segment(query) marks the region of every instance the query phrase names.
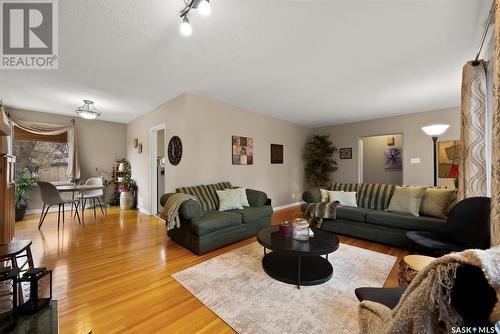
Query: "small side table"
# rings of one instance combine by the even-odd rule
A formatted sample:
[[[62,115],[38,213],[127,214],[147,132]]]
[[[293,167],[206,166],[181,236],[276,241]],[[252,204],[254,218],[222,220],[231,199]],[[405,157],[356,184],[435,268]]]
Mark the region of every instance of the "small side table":
[[[428,256],[420,255],[407,255],[400,261],[399,266],[398,275],[399,287],[408,287],[411,282],[418,273],[420,271],[426,266],[430,263],[436,259],[436,258]]]

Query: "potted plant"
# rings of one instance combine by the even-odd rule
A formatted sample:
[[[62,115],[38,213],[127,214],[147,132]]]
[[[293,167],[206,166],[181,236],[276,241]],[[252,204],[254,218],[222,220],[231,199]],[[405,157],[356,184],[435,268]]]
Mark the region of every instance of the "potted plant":
[[[26,192],[30,190],[36,185],[37,181],[36,177],[29,176],[31,177],[21,177],[16,183],[15,187],[16,207],[16,213],[15,222],[20,221],[24,218],[27,208],[29,204],[30,200],[29,198],[25,197]]]
[[[131,179],[130,175],[126,175],[120,184],[118,188],[120,195],[120,207],[122,210],[126,210],[130,209],[134,207],[135,197],[135,193],[137,186],[135,180]]]
[[[338,150],[333,144],[328,135],[314,135],[309,143],[307,143],[304,154],[305,162],[305,176],[308,183],[314,186],[320,186],[327,185],[331,179],[331,173],[337,170],[337,163],[333,158],[333,154]]]

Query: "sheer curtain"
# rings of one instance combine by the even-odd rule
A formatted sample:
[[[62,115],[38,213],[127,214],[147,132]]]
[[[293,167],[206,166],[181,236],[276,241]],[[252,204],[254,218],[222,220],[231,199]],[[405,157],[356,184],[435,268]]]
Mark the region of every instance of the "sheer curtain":
[[[486,153],[486,65],[484,60],[479,60],[477,64],[471,61],[466,63],[463,68],[462,78],[461,107],[461,125],[460,129],[461,145],[461,158],[459,166],[459,189],[458,196],[460,200],[468,197],[483,196],[487,196]]]
[[[13,124],[23,130],[33,133],[43,135],[57,135],[66,132],[68,133],[69,155],[67,173],[67,175],[74,179],[80,179],[80,169],[77,145],[78,144],[76,127],[74,126],[50,124],[30,122],[21,120],[13,119]]]

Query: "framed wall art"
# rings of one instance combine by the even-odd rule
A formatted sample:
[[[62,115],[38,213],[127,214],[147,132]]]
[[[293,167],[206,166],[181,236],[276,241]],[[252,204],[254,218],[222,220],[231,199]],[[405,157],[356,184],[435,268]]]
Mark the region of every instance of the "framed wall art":
[[[352,159],[352,148],[340,148],[339,151],[340,159]]]
[[[253,139],[248,137],[234,136],[233,134],[232,139],[232,165],[253,165]]]
[[[459,165],[461,157],[461,152],[460,147],[462,142],[458,140],[452,140],[450,141],[442,141],[438,142],[438,174],[439,178],[453,178],[458,177],[459,173]]]
[[[271,160],[271,164],[283,164],[284,160],[284,146],[279,144],[271,144],[270,146]]]
[[[399,147],[392,147],[388,148],[385,148],[384,153],[384,168],[387,169],[402,169],[402,149]]]

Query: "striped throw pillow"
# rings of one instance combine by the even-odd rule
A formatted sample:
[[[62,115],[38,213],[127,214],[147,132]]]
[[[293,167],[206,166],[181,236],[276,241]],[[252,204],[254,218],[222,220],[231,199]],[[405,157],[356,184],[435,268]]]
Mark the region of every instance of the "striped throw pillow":
[[[200,202],[204,211],[212,211],[218,209],[215,202],[206,185],[199,185],[199,186],[189,187],[181,187],[176,189],[176,192],[185,193],[191,195],[196,196]]]
[[[206,185],[207,188],[215,204],[215,210],[219,210],[219,198],[216,192],[218,190],[233,189],[231,182],[221,182],[219,183]]]
[[[388,208],[390,200],[395,190],[396,185],[382,184],[361,184],[358,193],[358,207],[379,210],[384,210]]]

